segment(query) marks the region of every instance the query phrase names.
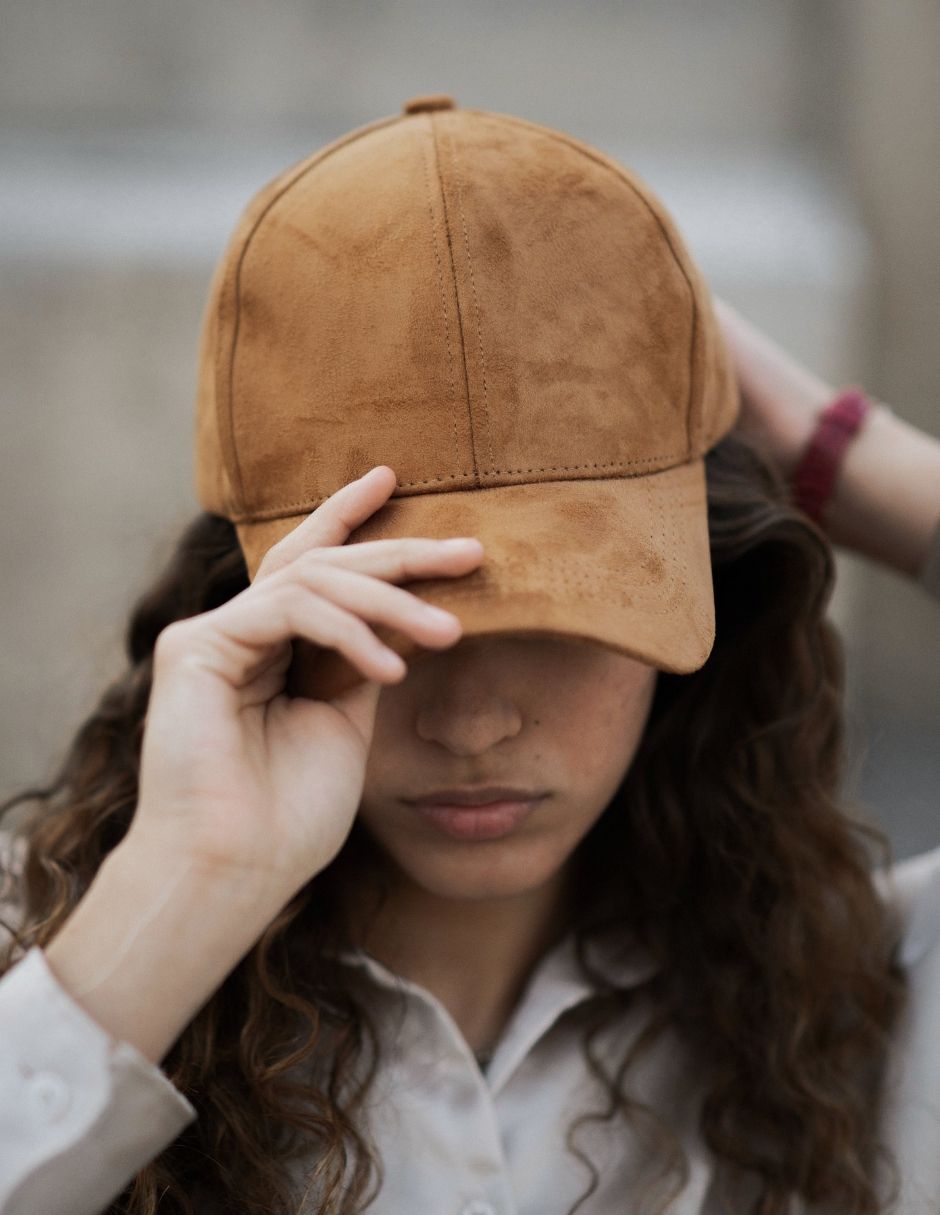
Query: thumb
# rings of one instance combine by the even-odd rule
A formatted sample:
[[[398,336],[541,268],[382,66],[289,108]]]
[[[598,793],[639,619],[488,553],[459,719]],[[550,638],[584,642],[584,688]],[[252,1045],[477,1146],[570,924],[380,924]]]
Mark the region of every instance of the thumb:
[[[371,741],[379,696],[382,686],[378,681],[364,679],[329,700],[330,704],[345,716],[357,729],[368,746]]]

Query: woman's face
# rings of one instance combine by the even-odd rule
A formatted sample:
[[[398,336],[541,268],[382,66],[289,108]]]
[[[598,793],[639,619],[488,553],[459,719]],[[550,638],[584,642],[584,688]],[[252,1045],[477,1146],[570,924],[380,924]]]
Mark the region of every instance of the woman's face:
[[[421,651],[400,683],[381,688],[359,815],[383,851],[412,882],[441,897],[482,898],[520,894],[541,886],[559,871],[611,800],[632,761],[650,711],[658,668],[595,644],[537,634],[511,633],[463,639],[445,651]],[[424,819],[409,801],[441,788],[483,784],[518,786],[547,794],[509,834],[483,840],[455,839]]]

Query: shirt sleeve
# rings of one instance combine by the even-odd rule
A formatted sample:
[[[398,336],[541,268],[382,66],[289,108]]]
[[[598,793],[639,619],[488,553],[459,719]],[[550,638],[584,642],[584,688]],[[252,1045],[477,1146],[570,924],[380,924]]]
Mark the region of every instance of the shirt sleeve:
[[[53,972],[42,949],[36,945],[21,955],[0,979],[0,1215],[99,1215],[140,1171],[197,1118],[197,1111],[161,1070],[131,1043],[114,1038],[70,995]],[[12,892],[20,859],[5,832],[0,836],[3,888],[0,892],[2,920],[20,922],[19,906]]]
[[[904,932],[898,959],[907,967],[922,963],[932,957],[940,963],[940,846],[894,863],[887,872],[880,868],[874,870],[875,885],[882,897],[898,908],[904,924]]]
[[[898,1166],[902,1188],[894,1211],[936,1212],[940,1183],[940,957],[940,847],[896,863],[889,872],[879,871],[877,880],[887,898],[899,909],[904,927],[899,959],[907,972],[908,994],[904,1013],[896,1027],[892,1064],[888,1072],[883,1132]]]
[[[132,1044],[112,1038],[60,985],[40,948],[34,947],[0,979],[0,1214],[5,1215],[94,1215],[108,1205],[146,1164],[157,1155],[197,1116],[194,1107],[157,1067]]]

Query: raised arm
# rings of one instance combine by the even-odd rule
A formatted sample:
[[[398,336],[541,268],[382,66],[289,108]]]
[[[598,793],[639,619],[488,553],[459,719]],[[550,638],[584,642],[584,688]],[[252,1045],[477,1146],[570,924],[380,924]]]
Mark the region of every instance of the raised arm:
[[[844,546],[916,580],[921,579],[934,546],[940,543],[940,439],[910,424],[879,401],[847,448],[833,493],[823,512],[822,524],[834,544]],[[809,371],[770,338],[724,301],[715,299],[716,312],[734,362],[742,398],[741,430],[764,443],[788,480],[809,439],[819,413],[836,396],[836,388]],[[940,589],[932,584],[926,587],[940,598]]]
[[[368,622],[387,624],[429,647],[445,648],[460,638],[460,618],[433,609],[399,583],[429,576],[461,577],[484,559],[477,539],[410,537],[346,544],[351,533],[386,501],[397,483],[393,468],[379,466],[335,492],[267,552],[252,584],[218,607],[168,624],[157,637],[140,759],[137,805],[129,828],[63,922],[11,966],[0,980],[0,1215],[95,1215],[198,1113],[157,1065],[196,1014],[292,897],[334,859],[347,837],[358,811],[380,687],[405,676],[406,662],[376,636]],[[361,673],[362,681],[328,701],[286,694],[295,638],[342,651]]]

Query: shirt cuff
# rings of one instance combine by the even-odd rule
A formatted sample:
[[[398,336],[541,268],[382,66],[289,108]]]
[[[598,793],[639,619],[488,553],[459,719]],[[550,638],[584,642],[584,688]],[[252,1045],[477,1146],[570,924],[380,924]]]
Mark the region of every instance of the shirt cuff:
[[[0,1214],[21,1215],[42,1211],[47,1215],[96,1215],[197,1116],[197,1111],[161,1070],[131,1043],[112,1037],[60,984],[40,947],[34,945],[0,980]]]

